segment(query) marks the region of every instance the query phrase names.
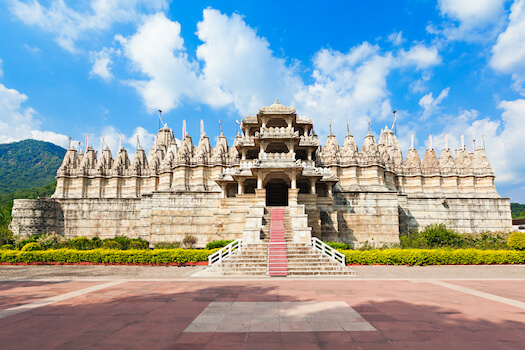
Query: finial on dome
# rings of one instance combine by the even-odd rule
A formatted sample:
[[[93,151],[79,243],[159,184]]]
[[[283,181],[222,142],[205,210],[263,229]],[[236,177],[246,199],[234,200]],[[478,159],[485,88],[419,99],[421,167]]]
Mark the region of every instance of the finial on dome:
[[[333,135],[332,130],[332,119],[329,119],[329,132],[330,136]]]
[[[445,134],[445,149],[447,150],[449,149],[448,142],[448,134]]]
[[[368,119],[368,135],[372,134],[371,133],[371,119]]]
[[[203,119],[201,119],[200,124],[200,136],[202,137],[204,134],[204,123]]]
[[[485,135],[482,135],[482,142],[483,150],[485,150]]]
[[[347,119],[347,134],[350,135],[349,123],[349,119]]]
[[[279,104],[278,98],[277,97],[274,103],[275,104]]]
[[[119,135],[118,148],[119,152],[121,149],[121,147],[122,135]]]
[[[411,148],[409,149],[414,149],[414,134],[411,134]]]
[[[461,135],[461,149],[464,150],[465,150],[465,148],[464,135]]]
[[[434,149],[432,147],[432,136],[433,135],[429,134],[429,142],[428,149],[430,150]]]
[[[85,141],[85,153],[87,153],[88,147],[89,136],[87,133]]]
[[[474,138],[473,143],[473,149],[476,150],[476,141]]]
[[[221,124],[221,120],[219,120],[219,124],[220,136],[224,136],[224,135]]]
[[[185,138],[186,134],[186,120],[183,120],[182,133],[182,138]]]

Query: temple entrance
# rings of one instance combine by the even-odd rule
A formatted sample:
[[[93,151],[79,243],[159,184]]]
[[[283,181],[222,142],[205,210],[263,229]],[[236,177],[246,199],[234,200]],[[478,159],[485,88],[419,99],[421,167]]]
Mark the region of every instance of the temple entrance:
[[[284,180],[278,179],[273,179],[266,184],[266,206],[288,206],[288,184]]]

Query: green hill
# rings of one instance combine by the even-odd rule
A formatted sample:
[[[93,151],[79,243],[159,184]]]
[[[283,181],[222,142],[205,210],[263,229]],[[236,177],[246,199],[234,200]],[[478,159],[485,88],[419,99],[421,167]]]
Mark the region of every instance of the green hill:
[[[525,218],[525,204],[513,203],[511,203],[511,207],[512,217],[515,219],[521,218]]]
[[[59,167],[66,152],[64,148],[48,142],[32,140],[25,140],[7,144],[0,144],[0,195],[4,195],[25,189],[34,188],[38,188],[49,185],[55,181],[56,172]]]

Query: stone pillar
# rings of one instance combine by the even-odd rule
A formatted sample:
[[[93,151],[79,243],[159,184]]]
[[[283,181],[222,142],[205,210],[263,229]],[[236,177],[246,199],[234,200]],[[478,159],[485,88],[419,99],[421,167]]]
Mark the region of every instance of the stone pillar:
[[[288,191],[288,205],[291,206],[297,206],[298,202],[297,203],[299,189],[295,189],[289,188]]]
[[[263,178],[261,174],[259,173],[258,172],[257,179],[257,189],[263,189]]]
[[[244,147],[242,150],[242,160],[246,160],[246,153],[247,151]]]
[[[310,162],[312,159],[312,151],[309,147],[307,151],[307,158]]]
[[[291,174],[291,189],[296,189],[296,178],[297,176],[295,172]]]
[[[327,188],[327,193],[328,197],[332,197],[332,193],[333,185],[332,183],[328,183],[326,184]]]
[[[238,195],[244,194],[244,180],[238,180]]]
[[[316,189],[315,187],[316,179],[312,177],[311,179],[310,177],[310,193],[312,194],[316,194]]]

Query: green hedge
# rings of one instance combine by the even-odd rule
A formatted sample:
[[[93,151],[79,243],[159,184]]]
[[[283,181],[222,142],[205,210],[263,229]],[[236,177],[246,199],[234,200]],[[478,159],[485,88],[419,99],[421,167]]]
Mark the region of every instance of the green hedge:
[[[346,257],[347,264],[358,264],[367,265],[374,264],[397,265],[442,265],[449,264],[466,265],[489,264],[521,264],[525,263],[525,251],[499,250],[459,249],[387,249],[383,250],[370,250],[366,251],[350,250],[340,250]]]
[[[0,262],[15,263],[51,262],[64,263],[78,263],[82,262],[101,263],[115,263],[168,264],[172,263],[181,264],[189,262],[207,261],[209,255],[217,251],[219,249],[178,249],[137,250],[135,249],[125,250],[101,249],[87,250],[62,249],[34,251],[0,250]],[[525,251],[499,250],[457,249],[386,249],[365,251],[351,250],[340,250],[346,257],[346,263],[367,265],[374,264],[397,265],[433,265],[456,264],[460,265],[473,264],[525,264]]]
[[[104,249],[84,250],[62,249],[55,250],[35,251],[14,251],[8,250],[0,251],[0,262],[17,263],[47,262],[70,263],[88,262],[97,263],[132,263],[155,264],[164,264],[175,263],[180,264],[190,262],[207,261],[209,255],[214,253],[218,249],[210,250],[171,249],[141,250],[122,250]]]

